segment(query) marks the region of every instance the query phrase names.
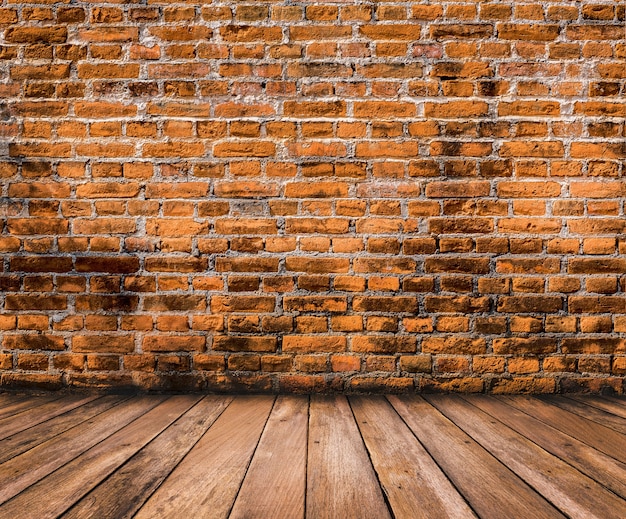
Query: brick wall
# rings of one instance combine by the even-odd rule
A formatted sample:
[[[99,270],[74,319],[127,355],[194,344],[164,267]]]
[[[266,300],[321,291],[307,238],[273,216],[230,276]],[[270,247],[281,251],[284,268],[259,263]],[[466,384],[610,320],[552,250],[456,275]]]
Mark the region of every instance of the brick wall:
[[[532,392],[623,390],[626,367],[626,187],[623,179],[626,53],[623,1],[470,2],[244,1],[29,2],[1,1],[0,6],[0,249],[3,261],[0,277],[0,378],[2,387],[133,386],[144,388],[272,391],[413,390]]]

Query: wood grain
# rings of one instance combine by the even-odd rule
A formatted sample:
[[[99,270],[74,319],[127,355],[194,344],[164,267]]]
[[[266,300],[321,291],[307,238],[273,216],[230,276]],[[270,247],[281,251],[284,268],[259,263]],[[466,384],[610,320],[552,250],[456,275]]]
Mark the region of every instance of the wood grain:
[[[602,453],[548,425],[510,406],[501,399],[493,398],[486,398],[464,397],[469,402],[502,422],[549,452],[560,458],[622,497],[626,497],[626,465],[607,455]]]
[[[254,517],[290,519],[300,519],[304,518],[306,474],[308,415],[308,397],[289,397],[279,396],[276,401],[230,515],[229,519],[242,519]]]
[[[626,435],[626,419],[615,415],[609,412],[587,404],[568,398],[562,397],[542,397],[542,399],[553,405],[583,417],[596,423],[612,429],[623,435]]]
[[[598,397],[594,397],[574,395],[568,395],[568,397],[582,403],[604,410],[622,418],[626,418],[626,401],[615,399],[612,400]]]
[[[522,397],[518,396],[514,398],[508,397],[503,397],[504,401],[549,425],[582,442],[624,463],[626,462],[626,438],[610,428],[595,423],[587,419],[535,398]]]
[[[0,443],[0,464],[70,429],[79,425],[129,398],[115,395],[109,395],[97,399],[71,411],[30,428],[3,440]]]
[[[0,440],[3,439],[55,417],[96,399],[96,395],[71,396],[71,395],[58,400],[54,400],[43,404],[35,408],[29,409],[14,416],[6,417],[0,420]]]
[[[383,497],[381,490],[347,400],[342,396],[316,396],[311,396],[309,428],[306,517],[310,519],[328,519],[341,517],[345,519],[362,518],[389,518],[390,514]]]
[[[219,416],[232,400],[232,397],[207,396],[195,405],[149,444],[136,454],[122,467],[81,499],[67,512],[62,517],[66,519],[93,518],[93,510],[97,509],[99,515],[116,519],[129,518],[134,514],[197,442]]]
[[[61,398],[61,395],[53,394],[54,395],[32,396],[18,396],[13,399],[9,399],[7,403],[0,408],[0,419],[7,417],[16,415],[30,409],[32,409],[47,403],[52,402]]]
[[[160,403],[165,397],[135,397],[119,408],[110,409],[82,424],[80,428],[71,429],[0,465],[0,503],[3,503],[58,468],[64,465],[82,453],[122,428]]]
[[[210,517],[215,519],[227,517],[233,504],[272,407],[274,398],[267,396],[240,396],[226,409],[202,438],[136,514],[136,519],[153,519],[157,517]]]
[[[563,518],[562,514],[526,483],[441,413],[422,398],[417,396],[408,396],[404,397],[390,396],[389,400],[434,459],[482,519],[502,519],[502,503],[506,503],[507,514],[511,517],[518,517],[538,519]]]
[[[432,519],[453,517],[458,518],[472,518],[476,516],[458,492],[388,402],[382,397],[352,397],[350,401],[356,420],[378,477],[395,517],[409,519],[413,518]]]
[[[0,394],[0,405],[11,410],[0,422],[11,434],[0,441],[0,519],[41,519],[61,517],[68,519],[192,518],[199,517],[245,519],[405,518],[478,517],[482,519],[523,518],[625,519],[626,515],[626,464],[616,459],[624,442],[625,399],[600,397],[445,395],[369,397],[321,396],[204,396],[199,395],[87,396],[54,394],[47,400],[26,395]],[[603,451],[614,448],[614,457]]]
[[[29,519],[33,517],[40,519],[52,519],[57,517],[71,506],[151,440],[167,427],[198,400],[199,396],[187,395],[171,397],[105,439],[51,474],[36,483],[0,507],[0,513],[15,519]]]
[[[626,503],[620,498],[557,457],[545,451],[525,437],[459,397],[450,395],[429,395],[426,399],[453,421],[475,440],[569,517],[579,519],[623,519]]]

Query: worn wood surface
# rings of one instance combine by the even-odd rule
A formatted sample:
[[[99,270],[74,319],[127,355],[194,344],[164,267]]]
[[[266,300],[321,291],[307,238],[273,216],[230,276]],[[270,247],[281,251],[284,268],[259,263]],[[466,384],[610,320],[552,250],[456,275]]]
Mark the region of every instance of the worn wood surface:
[[[0,440],[8,437],[58,416],[81,406],[97,398],[95,395],[85,395],[83,396],[73,396],[66,398],[59,402],[54,400],[24,411],[16,415],[6,417],[0,420]]]
[[[568,397],[582,403],[604,410],[622,418],[626,418],[626,399],[608,399],[599,397],[581,396],[570,396]]]
[[[626,399],[606,397],[509,397],[432,395],[375,397],[315,396],[163,396],[16,395],[0,393],[0,519],[173,518],[299,519],[350,518],[465,518],[498,519],[502,517],[606,519],[626,518],[626,465],[622,460],[626,438]]]
[[[598,450],[622,462],[626,462],[626,437],[609,428],[591,421],[585,418],[540,400],[524,397],[503,397],[504,401],[549,425],[554,428],[565,433]]]
[[[542,399],[553,405],[555,405],[561,408],[593,421],[598,424],[611,428],[624,436],[626,433],[626,420],[607,411],[579,401],[568,398],[558,397],[542,397]]]
[[[306,517],[310,519],[355,518],[378,518],[382,519],[390,517],[382,492],[348,403],[343,396],[315,396],[311,398],[309,430],[307,484],[307,502]]]
[[[508,427],[502,422],[474,406],[459,396],[437,395],[427,397],[430,402],[501,461],[561,510],[567,510],[567,515],[573,518],[586,519],[623,519],[626,508],[626,502],[595,481],[553,455],[544,450],[521,434]]]
[[[40,444],[70,429],[79,425],[128,399],[128,397],[122,397],[121,396],[105,396],[59,416],[0,441],[0,464],[27,451]]]
[[[80,428],[73,428],[11,459],[0,465],[0,503],[3,503],[47,475],[70,461],[115,432],[121,429],[162,401],[163,397],[139,397],[131,400],[124,406],[108,410],[84,423]]]
[[[622,497],[626,497],[626,465],[605,454],[594,449],[582,442],[551,427],[542,427],[541,422],[517,409],[507,407],[508,400],[504,401],[493,397],[485,398],[465,397],[468,401],[526,437],[548,452],[553,454],[576,468],[581,472],[591,477]]]
[[[490,519],[502,519],[502,505],[505,501],[508,514],[512,517],[521,517],[534,519],[564,517],[547,501],[461,429],[422,398],[417,396],[406,397],[390,396],[389,400],[400,415],[423,444],[433,458],[481,518]]]
[[[3,512],[16,519],[29,519],[33,517],[40,519],[53,519],[69,508],[94,486],[111,474],[136,452],[153,439],[193,405],[200,397],[198,396],[173,396],[131,422],[122,431],[118,431],[83,453],[62,467],[28,488],[5,504]]]
[[[283,519],[303,519],[305,510],[308,418],[308,397],[278,397],[229,517],[241,519],[259,516],[264,517],[279,517]]]
[[[101,483],[73,506],[63,517],[68,519],[93,518],[93,509],[98,510],[102,517],[121,518],[130,518],[143,504],[165,479],[214,422],[232,400],[232,397],[217,397],[207,396],[181,417],[170,427],[130,459],[123,467]]]
[[[156,517],[211,517],[216,519],[228,516],[273,405],[273,398],[264,396],[243,396],[237,398],[220,416],[213,425],[139,511],[135,518],[140,519],[152,519]]]
[[[32,409],[45,404],[59,399],[59,395],[54,395],[40,396],[34,396],[31,398],[24,396],[17,396],[12,399],[8,399],[0,408],[0,419],[11,416],[14,416],[27,410]]]
[[[447,517],[464,518],[476,517],[461,496],[393,408],[381,397],[354,397],[350,400],[358,426],[378,475],[379,480],[397,519],[405,518],[442,519]],[[393,442],[388,441],[390,437],[394,438]]]

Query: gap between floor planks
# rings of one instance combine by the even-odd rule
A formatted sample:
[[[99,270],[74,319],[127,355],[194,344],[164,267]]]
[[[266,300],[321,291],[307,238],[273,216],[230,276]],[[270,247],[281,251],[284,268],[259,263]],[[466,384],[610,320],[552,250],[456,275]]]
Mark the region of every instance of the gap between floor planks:
[[[281,518],[463,518],[538,517],[626,518],[626,408],[624,398],[574,397],[404,396],[277,396],[130,396],[48,395],[31,397],[0,394],[0,518],[87,518],[91,517],[128,518],[182,517]]]

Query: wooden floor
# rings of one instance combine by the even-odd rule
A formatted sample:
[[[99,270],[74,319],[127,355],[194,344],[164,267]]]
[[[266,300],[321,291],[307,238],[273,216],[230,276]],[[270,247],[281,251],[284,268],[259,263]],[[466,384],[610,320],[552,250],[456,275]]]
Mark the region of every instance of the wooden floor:
[[[0,518],[21,518],[223,518],[445,518],[626,518],[626,398],[596,397],[388,396],[355,397],[333,396],[215,396],[189,395],[161,396],[44,395],[34,396],[0,394]]]

